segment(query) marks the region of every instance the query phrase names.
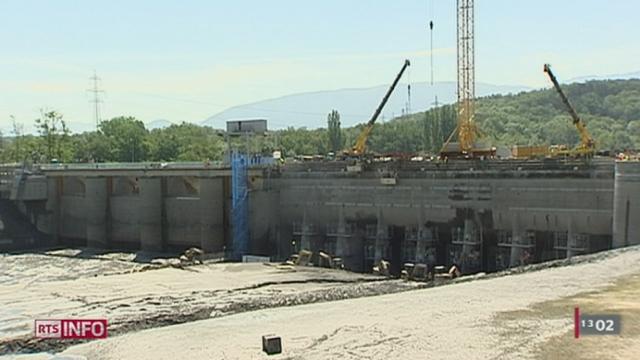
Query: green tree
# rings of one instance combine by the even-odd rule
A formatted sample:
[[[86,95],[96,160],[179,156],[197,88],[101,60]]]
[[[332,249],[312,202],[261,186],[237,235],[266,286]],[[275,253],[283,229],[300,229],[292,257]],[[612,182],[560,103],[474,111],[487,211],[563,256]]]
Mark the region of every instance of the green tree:
[[[112,148],[110,140],[102,133],[95,131],[93,132],[86,132],[81,134],[77,134],[72,137],[73,151],[73,160],[77,162],[98,162],[115,161],[112,157],[111,148]]]
[[[43,114],[36,122],[39,136],[25,135],[20,125],[12,118],[12,136],[5,139],[0,156],[3,161],[48,161],[54,158],[64,161],[191,161],[216,160],[221,159],[225,145],[217,130],[188,123],[176,124],[149,132],[142,122],[132,117],[118,117],[101,123],[98,131],[71,135],[59,113],[52,111]],[[477,99],[475,120],[489,145],[507,145],[563,144],[574,147],[580,139],[563,104],[553,88],[505,95],[495,95]],[[585,122],[599,149],[618,150],[640,147],[640,79],[593,81],[563,86],[577,112]],[[396,152],[438,152],[456,125],[456,105],[444,105],[424,112],[404,116],[376,124],[370,137],[368,147],[370,151],[381,153]],[[286,156],[324,154],[329,151],[339,151],[347,144],[352,145],[362,130],[363,124],[341,129],[340,116],[334,109],[327,117],[327,129],[288,128],[274,132],[267,138],[229,138],[230,146],[269,153],[274,149],[282,149]]]
[[[633,143],[636,148],[640,148],[640,120],[633,120],[628,123],[627,128],[628,133],[629,131],[629,136],[630,136]]]
[[[431,116],[433,120],[431,139],[431,150],[433,153],[437,153],[441,150],[444,143],[455,129],[457,120],[456,115],[456,105],[445,105],[431,110],[432,114]]]
[[[177,135],[175,129],[171,129],[174,125],[169,126],[171,127],[152,130],[149,135],[149,160],[156,161],[175,161],[180,154],[180,140]]]
[[[15,162],[19,162],[23,159],[20,149],[21,142],[23,135],[23,124],[18,123],[13,115],[11,115],[12,129],[12,133],[14,137],[11,157]]]
[[[206,127],[184,122],[180,124],[175,124],[163,129],[156,129],[151,132],[148,137],[149,149],[149,160],[158,161],[194,161],[217,160],[221,160],[224,147],[223,139],[219,136],[219,132],[210,127]]]
[[[125,162],[138,162],[147,160],[148,150],[148,145],[147,140],[148,132],[143,122],[133,117],[127,117],[121,116],[99,123],[99,132],[105,136],[111,147],[109,157],[110,161]]]
[[[331,151],[335,153],[339,152],[343,147],[343,136],[341,128],[340,118],[340,114],[337,110],[333,110],[327,115],[328,131],[328,146]]]
[[[71,149],[69,146],[69,136],[70,132],[63,118],[62,114],[52,111],[45,112],[41,111],[41,117],[35,120],[36,127],[40,136],[44,140],[45,154],[45,160],[48,161],[55,159],[59,161],[70,161]]]

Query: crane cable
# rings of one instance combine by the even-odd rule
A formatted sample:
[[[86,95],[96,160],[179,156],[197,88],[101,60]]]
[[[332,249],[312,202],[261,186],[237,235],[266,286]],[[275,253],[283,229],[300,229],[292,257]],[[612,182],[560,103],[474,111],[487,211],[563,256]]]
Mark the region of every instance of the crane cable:
[[[407,96],[406,113],[407,117],[411,112],[411,70],[409,67],[407,74]]]
[[[431,0],[429,1],[430,5],[430,14],[431,18],[429,22],[430,40],[430,53],[429,51],[430,57],[430,83],[432,87],[434,84],[434,79],[433,46],[433,38],[434,20],[433,22],[434,14],[434,2],[435,1]]]

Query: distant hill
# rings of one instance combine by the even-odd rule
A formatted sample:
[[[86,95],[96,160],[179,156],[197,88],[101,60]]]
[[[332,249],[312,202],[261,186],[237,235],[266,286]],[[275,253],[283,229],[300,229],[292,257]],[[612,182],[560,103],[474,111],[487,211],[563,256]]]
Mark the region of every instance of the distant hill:
[[[496,145],[509,146],[516,145],[559,144],[578,145],[579,136],[565,107],[556,91],[552,88],[507,95],[494,95],[477,99],[475,119],[487,142]],[[598,148],[605,150],[640,149],[640,78],[626,80],[594,80],[581,83],[562,84],[565,93],[586,125]],[[412,152],[425,149],[424,141],[433,131],[431,124],[434,118],[434,109],[425,113],[420,113],[387,122],[376,127],[370,141],[370,148],[375,151],[382,152],[403,151]],[[451,122],[455,122],[455,112],[448,111],[445,115]],[[439,134],[440,140],[450,132]],[[427,150],[433,150],[438,148],[439,143]]]
[[[145,126],[148,130],[159,129],[165,128],[171,126],[173,123],[171,121],[164,119],[159,119],[145,123]]]
[[[575,83],[588,81],[595,80],[621,80],[636,79],[640,79],[640,70],[635,72],[625,73],[621,74],[605,75],[596,75],[584,76],[573,78],[567,81],[567,83]]]
[[[577,144],[578,134],[565,107],[556,91],[551,89],[538,90],[515,95],[489,97],[478,101],[476,118],[483,130],[498,143],[507,144],[538,144],[542,143],[559,144]],[[640,148],[640,79],[613,80],[608,78],[605,80],[593,80],[579,83],[563,84],[563,89],[600,149],[610,149]]]
[[[226,120],[248,118],[268,118],[270,129],[282,129],[290,126],[297,127],[317,128],[326,126],[326,116],[333,108],[340,112],[342,125],[346,127],[368,121],[390,85],[383,85],[369,88],[358,88],[302,93],[251,103],[230,108],[208,118],[201,124],[217,128],[224,128]],[[420,112],[432,107],[437,95],[440,105],[455,102],[456,98],[456,82],[438,82],[432,86],[425,82],[412,84],[411,95],[411,113]],[[400,83],[390,98],[380,118],[388,120],[398,116],[402,115],[408,101],[407,83]],[[506,86],[477,83],[476,88],[477,97],[498,94],[516,93],[529,89],[523,86]]]
[[[72,133],[79,133],[95,131],[96,127],[95,123],[70,121],[66,121],[66,124]],[[37,130],[34,125],[30,128],[26,127],[32,124],[28,124],[25,127],[25,133],[37,134]]]

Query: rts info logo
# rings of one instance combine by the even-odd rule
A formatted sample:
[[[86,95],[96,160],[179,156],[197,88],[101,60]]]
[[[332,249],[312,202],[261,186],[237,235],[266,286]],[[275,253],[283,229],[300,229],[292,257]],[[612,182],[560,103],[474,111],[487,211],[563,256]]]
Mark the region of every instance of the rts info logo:
[[[57,319],[55,320],[49,319],[47,320],[35,320],[35,337],[40,338],[71,339],[97,339],[108,337],[107,319]]]

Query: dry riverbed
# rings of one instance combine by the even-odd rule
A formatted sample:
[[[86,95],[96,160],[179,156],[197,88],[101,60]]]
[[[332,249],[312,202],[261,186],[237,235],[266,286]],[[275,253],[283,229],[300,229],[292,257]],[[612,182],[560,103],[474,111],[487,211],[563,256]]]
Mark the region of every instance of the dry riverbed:
[[[68,251],[63,253],[3,256],[0,260],[5,280],[0,286],[0,355],[42,351],[60,351],[78,342],[37,339],[32,336],[34,319],[59,318],[106,318],[109,322],[109,334],[113,336],[139,330],[212,318],[254,310],[376,295],[414,289],[424,285],[343,271],[306,267],[281,267],[274,264],[209,263],[181,268],[151,268],[146,264],[135,263],[125,254],[102,255],[98,258],[78,258]]]
[[[0,343],[5,354],[28,350],[63,351],[57,358],[98,359],[174,359],[178,358],[267,359],[261,351],[260,335],[275,333],[283,338],[284,353],[277,359],[391,359],[414,358],[471,359],[602,358],[629,358],[629,354],[637,354],[640,331],[635,325],[640,317],[637,298],[640,293],[640,248],[634,247],[515,270],[512,275],[495,274],[436,288],[420,289],[423,285],[340,271],[309,268],[284,269],[260,264],[208,264],[184,269],[167,269],[64,280],[51,279],[37,283],[24,279],[13,285],[0,285],[0,304],[20,314],[14,325],[21,323],[24,328],[0,335]],[[34,342],[29,333],[33,317],[108,317],[111,338],[82,344]],[[613,312],[623,315],[623,334],[618,337],[573,339],[572,308],[577,305],[586,313]],[[52,359],[51,355],[41,354],[29,359]]]

